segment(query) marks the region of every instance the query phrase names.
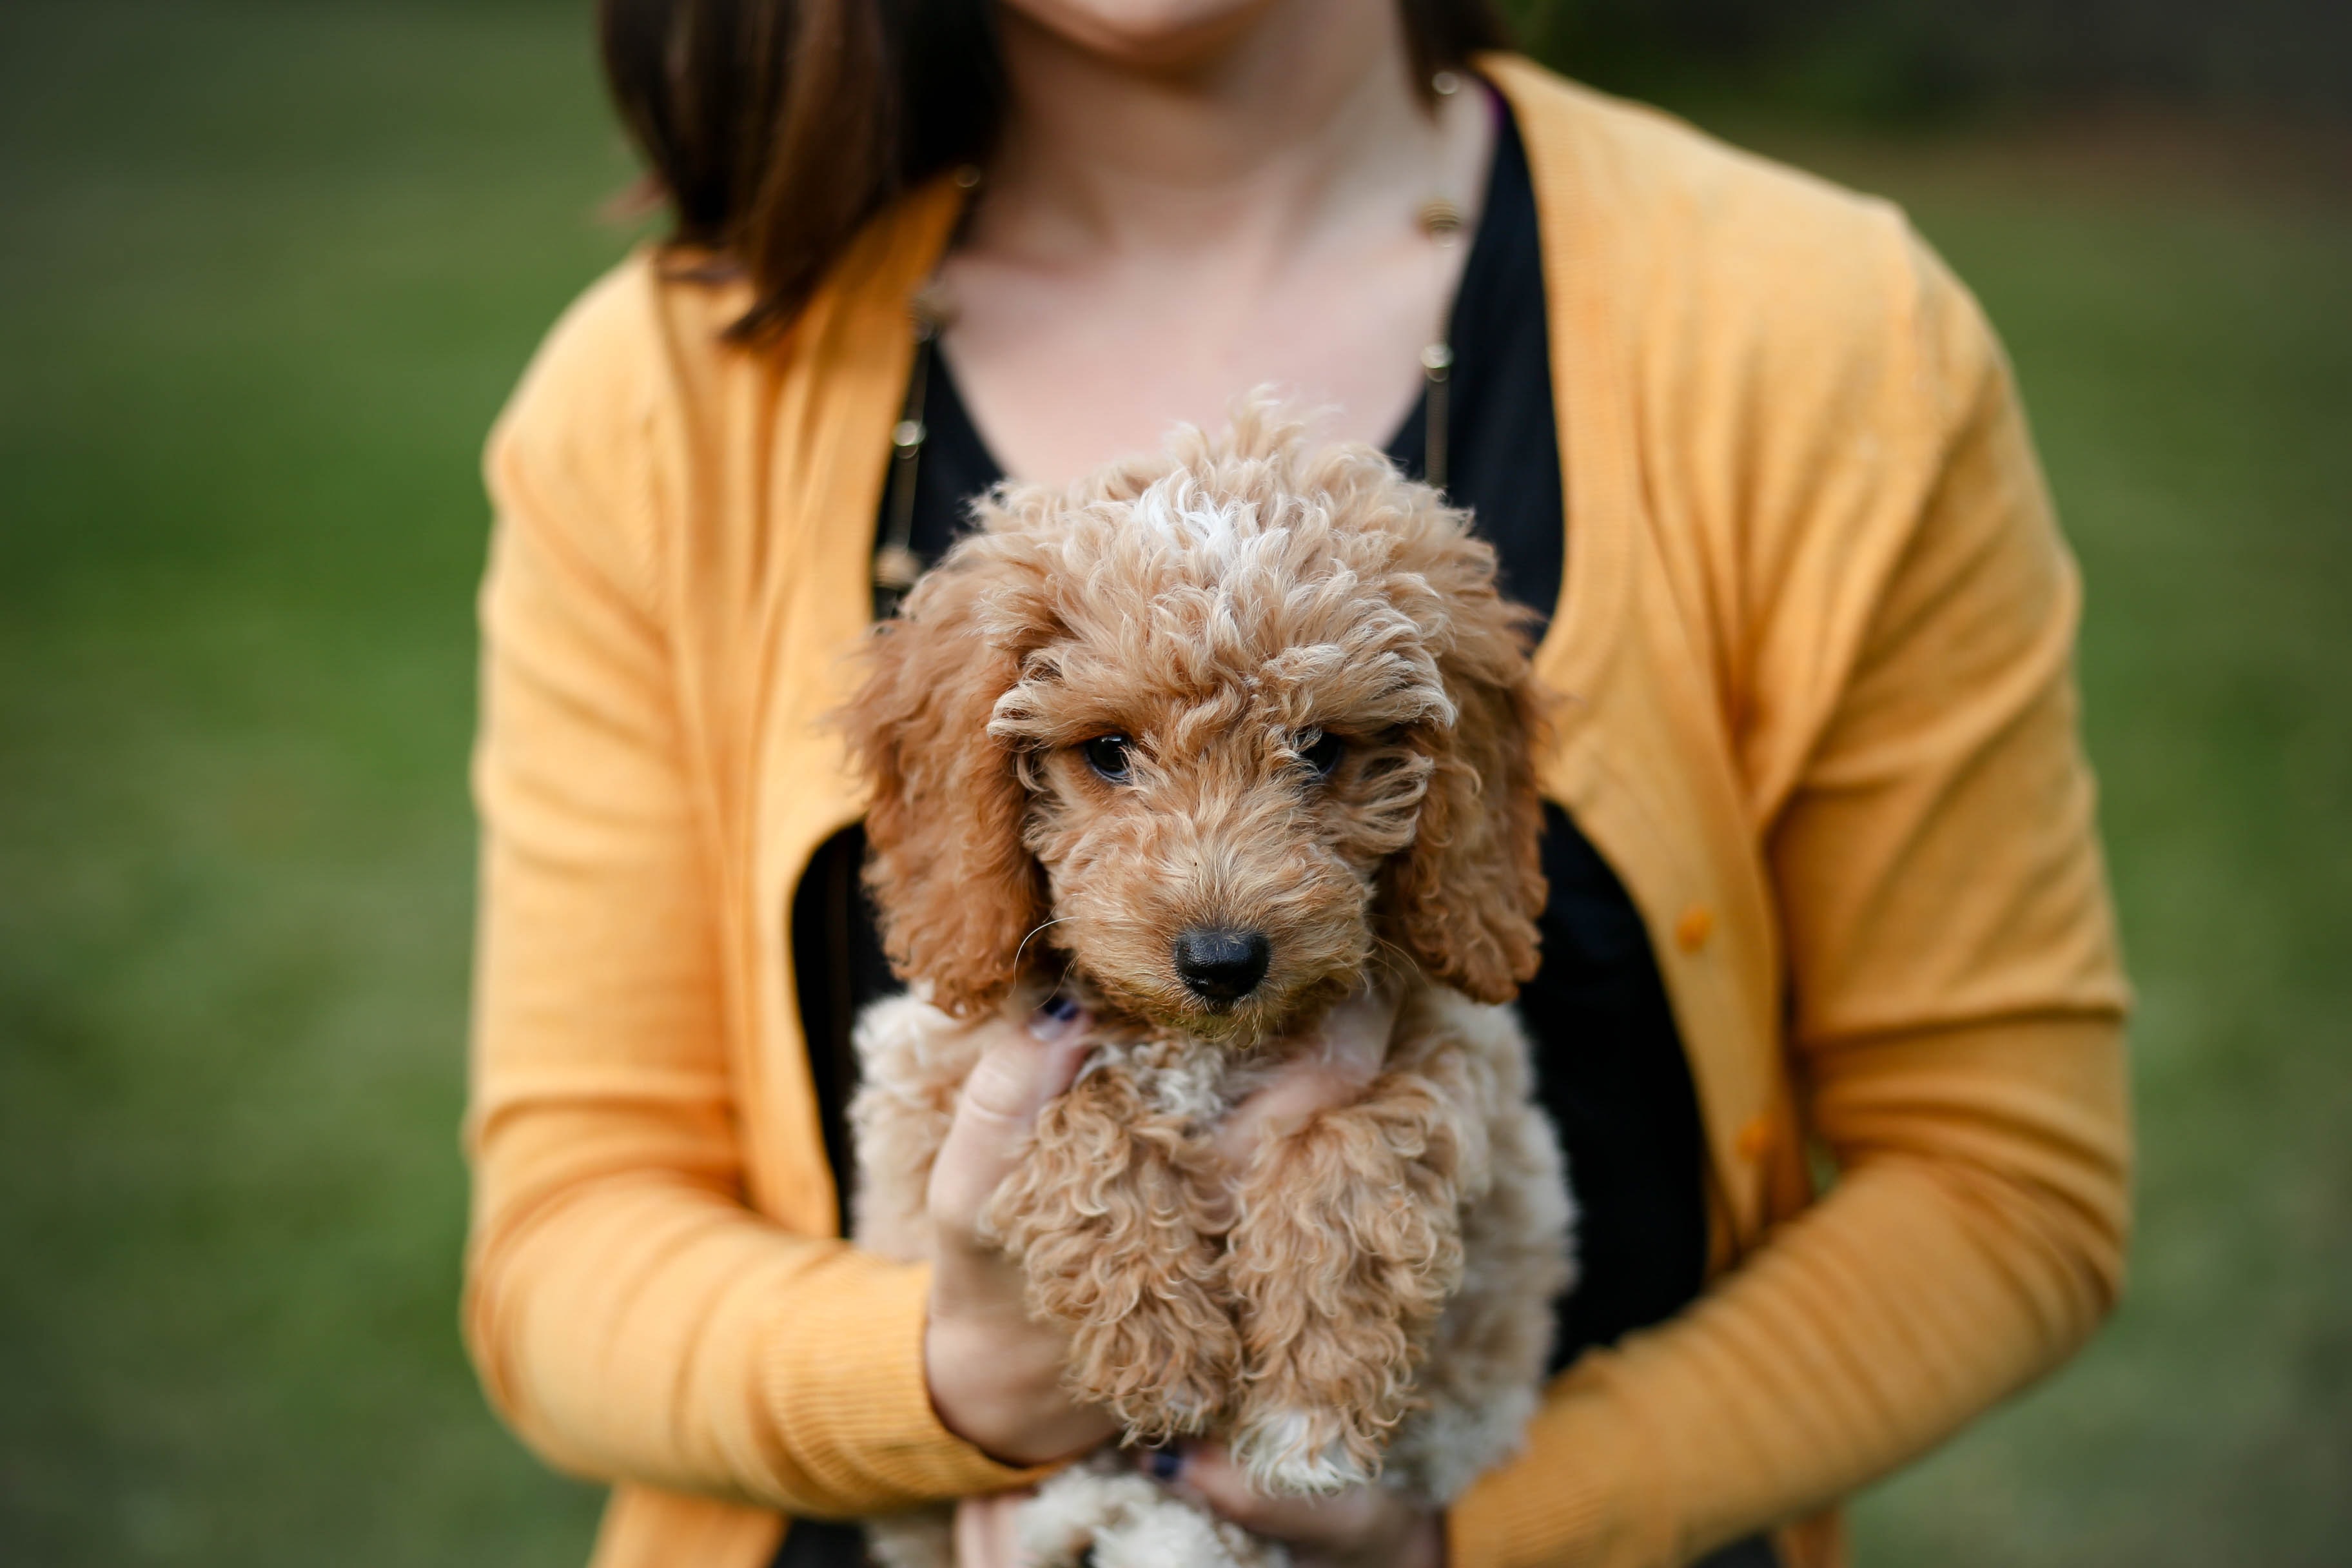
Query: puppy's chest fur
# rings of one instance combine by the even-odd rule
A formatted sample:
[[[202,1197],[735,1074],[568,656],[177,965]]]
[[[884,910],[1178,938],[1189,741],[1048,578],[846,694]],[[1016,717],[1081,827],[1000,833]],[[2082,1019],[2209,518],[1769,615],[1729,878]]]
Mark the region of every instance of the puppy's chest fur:
[[[1106,1040],[1097,1048],[1086,1071],[1117,1074],[1131,1083],[1139,1100],[1155,1115],[1175,1119],[1202,1136],[1214,1131],[1235,1107],[1275,1077],[1288,1057],[1268,1050],[1236,1053],[1230,1047],[1173,1031],[1155,1031],[1123,1039]]]

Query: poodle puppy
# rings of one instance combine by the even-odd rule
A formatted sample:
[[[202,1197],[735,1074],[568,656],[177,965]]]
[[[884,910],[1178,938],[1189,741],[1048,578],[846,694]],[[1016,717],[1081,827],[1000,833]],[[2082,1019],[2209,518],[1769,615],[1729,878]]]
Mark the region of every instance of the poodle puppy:
[[[929,1250],[924,1192],[985,1015],[1025,1012],[1059,992],[1091,1010],[1097,1045],[1076,1083],[1046,1109],[984,1223],[1024,1272],[1031,1311],[1070,1331],[1069,1387],[1114,1412],[1130,1446],[1217,1436],[1262,1490],[1314,1495],[1375,1479],[1441,1504],[1513,1448],[1535,1404],[1557,1294],[1569,1285],[1570,1205],[1554,1131],[1532,1101],[1528,1045],[1507,1005],[1535,968],[1541,880],[1526,620],[1496,594],[1494,556],[1458,512],[1363,446],[1311,447],[1299,426],[1263,401],[1244,405],[1226,437],[1181,432],[1163,455],[1118,464],[1066,489],[1008,485],[866,647],[864,687],[842,719],[869,791],[867,879],[894,970],[912,986],[860,1019],[855,1233],[864,1246],[912,1260]],[[1104,1455],[1049,1480],[1022,1517],[1026,1546],[1041,1563],[1231,1568],[1286,1560]],[[1333,1002],[1376,985],[1400,1000],[1391,1047],[1363,1096],[1264,1142],[1243,1169],[1228,1170],[1210,1146],[1220,1120],[1304,1045]],[[880,1522],[876,1545],[898,1568],[948,1562],[944,1513]]]

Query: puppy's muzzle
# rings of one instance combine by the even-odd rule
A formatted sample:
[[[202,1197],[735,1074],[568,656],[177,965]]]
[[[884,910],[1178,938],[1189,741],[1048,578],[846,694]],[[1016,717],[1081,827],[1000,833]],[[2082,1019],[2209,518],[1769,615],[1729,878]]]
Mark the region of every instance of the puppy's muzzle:
[[[1204,1002],[1219,1008],[1238,1002],[1256,988],[1269,967],[1271,949],[1267,936],[1257,931],[1195,927],[1181,933],[1175,946],[1175,965],[1187,988]]]

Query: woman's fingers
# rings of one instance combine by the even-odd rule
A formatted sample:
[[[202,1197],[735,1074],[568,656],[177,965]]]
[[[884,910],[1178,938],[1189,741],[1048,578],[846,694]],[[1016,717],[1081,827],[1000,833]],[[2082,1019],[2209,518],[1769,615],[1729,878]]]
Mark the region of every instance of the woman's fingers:
[[[1395,996],[1376,989],[1344,1000],[1330,1009],[1317,1026],[1315,1037],[1265,1085],[1227,1117],[1213,1140],[1219,1152],[1235,1170],[1246,1165],[1260,1143],[1292,1130],[1323,1110],[1353,1102],[1378,1075],[1388,1048],[1398,1009]]]
[[[1187,1445],[1179,1466],[1146,1464],[1147,1471],[1193,1496],[1213,1511],[1249,1531],[1287,1543],[1302,1568],[1328,1564],[1361,1564],[1365,1568],[1425,1568],[1443,1560],[1443,1531],[1438,1517],[1378,1485],[1358,1487],[1324,1498],[1269,1497],[1255,1491],[1223,1449],[1213,1444]]]
[[[979,1236],[981,1215],[1011,1170],[1042,1109],[1075,1080],[1090,1048],[1089,1020],[1076,1005],[1062,1000],[1021,1024],[991,1023],[933,1169],[929,1197],[937,1244],[923,1354],[932,1401],[943,1425],[1002,1460],[1024,1464],[1060,1457],[1097,1444],[1115,1430],[1105,1412],[1071,1404],[1059,1384],[1068,1344],[1060,1328],[1029,1318],[1020,1270]],[[1335,1007],[1294,1061],[1231,1118],[1219,1137],[1220,1151],[1237,1167],[1246,1163],[1263,1138],[1362,1095],[1385,1058],[1396,1012],[1394,1000],[1372,994]]]
[[[1360,1094],[1363,1084],[1304,1058],[1285,1066],[1271,1081],[1238,1107],[1220,1124],[1213,1142],[1221,1157],[1234,1172],[1245,1168],[1260,1144],[1293,1130],[1323,1110],[1349,1103]]]
[[[1061,1328],[1029,1317],[1021,1271],[978,1235],[980,1215],[1009,1172],[1042,1107],[1073,1082],[1089,1048],[1087,1016],[1074,1004],[1042,1010],[1024,1025],[991,1022],[980,1058],[965,1084],[933,1171],[929,1196],[936,1243],[924,1351],[925,1374],[934,1407],[944,1426],[1003,1462],[1019,1465],[1060,1458],[1096,1445],[1116,1429],[1105,1412],[1072,1404],[1060,1386],[1068,1344]]]
[[[996,1037],[986,1046],[962,1089],[955,1116],[934,1166],[929,1193],[930,1210],[942,1241],[968,1242],[989,1197],[1010,1172],[1020,1144],[1044,1106],[1073,1082],[1088,1049],[1086,1015],[1075,1003],[1059,998],[1032,1016],[1025,1028],[1005,1025],[987,1026]]]
[[[1200,1443],[1185,1447],[1175,1484],[1193,1493],[1215,1513],[1257,1534],[1304,1545],[1349,1547],[1376,1522],[1375,1512],[1384,1500],[1375,1488],[1357,1487],[1329,1498],[1272,1497],[1254,1490],[1222,1446]]]
[[[954,1562],[958,1568],[1022,1568],[1015,1520],[1019,1509],[1034,1493],[1024,1490],[961,1500],[956,1506],[953,1529]]]
[[[934,1167],[930,1194],[931,1211],[943,1238],[969,1237],[988,1198],[1009,1173],[1021,1142],[1045,1105],[1073,1082],[1089,1049],[1088,1017],[1074,1001],[1056,997],[1020,1028],[1000,1024],[988,1026],[995,1034],[963,1086],[955,1118]],[[1293,1128],[1324,1110],[1351,1102],[1377,1077],[1394,1026],[1398,1001],[1382,989],[1345,999],[1325,1014],[1311,1042],[1265,1086],[1228,1117],[1214,1139],[1220,1152],[1234,1166],[1245,1164],[1260,1142]]]
[[[1317,1026],[1314,1053],[1332,1069],[1367,1083],[1376,1076],[1386,1056],[1400,1008],[1398,996],[1388,987],[1376,987],[1349,997],[1329,1008]]]

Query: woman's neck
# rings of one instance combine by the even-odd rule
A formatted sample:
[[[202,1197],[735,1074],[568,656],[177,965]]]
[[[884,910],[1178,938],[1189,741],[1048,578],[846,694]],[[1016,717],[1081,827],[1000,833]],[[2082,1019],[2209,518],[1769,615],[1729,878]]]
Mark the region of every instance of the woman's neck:
[[[1078,44],[1006,8],[1000,13],[1013,106],[979,219],[1022,250],[1179,253],[1292,247],[1307,233],[1392,220],[1399,188],[1442,191],[1447,179],[1446,137],[1413,84],[1397,6],[1358,0],[1274,0],[1213,30],[1132,50],[1112,37]]]
[[[941,279],[956,314],[943,345],[975,424],[1009,474],[1037,480],[1064,480],[1115,457],[1154,448],[1177,421],[1214,428],[1241,395],[1265,384],[1289,395],[1324,437],[1379,443],[1403,419],[1422,388],[1421,353],[1443,323],[1466,246],[1438,243],[1416,220],[1426,201],[1444,196],[1475,222],[1494,127],[1482,92],[1455,92],[1431,113],[1412,77],[1394,0],[1265,0],[1188,37],[1157,27],[1150,45],[1089,35],[1080,24],[1111,7],[1092,0],[1049,28],[1032,16],[1056,0],[1024,0],[1000,10],[1013,100],[1004,136],[960,243],[943,261]]]

